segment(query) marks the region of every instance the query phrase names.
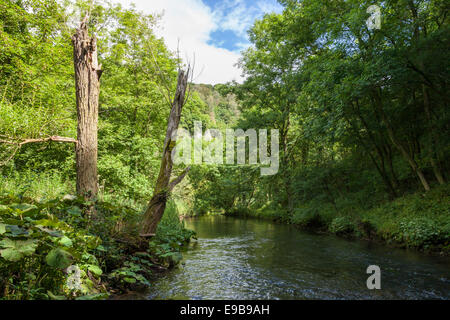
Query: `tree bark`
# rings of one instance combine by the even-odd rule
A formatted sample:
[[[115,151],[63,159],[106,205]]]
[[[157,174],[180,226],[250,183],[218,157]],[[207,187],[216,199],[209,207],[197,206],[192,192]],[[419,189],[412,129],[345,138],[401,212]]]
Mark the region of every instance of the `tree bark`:
[[[430,99],[428,91],[425,85],[426,84],[422,84],[423,95],[424,101],[424,106],[425,114],[430,128],[429,136],[430,134],[430,144],[428,147],[429,156],[431,165],[435,176],[440,185],[446,184],[444,178],[438,164],[437,157],[436,147],[437,141],[437,132],[431,113],[430,103]]]
[[[357,136],[361,142],[362,146],[366,149],[372,161],[376,167],[386,185],[388,193],[392,199],[397,198],[397,193],[395,188],[395,184],[390,180],[389,176],[386,171],[385,164],[385,152],[383,152],[383,148],[379,146],[376,138],[372,132],[367,121],[366,121],[361,112],[360,107],[358,100],[356,100],[355,104],[354,111],[364,127],[367,133],[368,139],[374,147],[377,153],[380,160],[380,165],[376,160],[374,156],[373,156],[369,147],[365,145],[364,140],[357,128],[348,120],[347,120]],[[383,141],[382,137],[380,140]]]
[[[98,128],[98,114],[100,83],[100,78],[102,73],[101,66],[98,65],[97,48],[97,38],[89,36],[87,25],[88,16],[81,23],[80,27],[76,31],[72,38],[74,53],[74,60],[78,125],[77,134],[76,161],[77,179],[76,183],[77,193],[87,199],[93,199],[97,196],[98,188],[97,160],[98,154],[97,148],[98,144],[97,130]]]
[[[393,144],[399,151],[405,159],[408,162],[412,169],[417,175],[425,191],[430,191],[431,189],[427,180],[423,172],[418,165],[412,156],[408,152],[405,148],[397,139],[395,135],[394,130],[388,118],[383,109],[383,105],[381,99],[381,95],[374,90],[374,100],[375,106],[378,110],[386,127],[389,136]]]
[[[191,168],[188,168],[177,178],[170,182],[173,166],[172,151],[176,143],[172,139],[173,135],[178,128],[180,122],[182,109],[186,101],[186,93],[190,71],[180,70],[178,76],[178,83],[169,118],[160,170],[155,189],[143,218],[143,222],[140,235],[143,237],[152,237],[156,232],[158,225],[162,218],[165,210],[168,197],[175,186],[182,181]]]
[[[362,147],[364,148],[381,177],[386,187],[386,190],[392,200],[397,197],[396,190],[391,182],[385,169],[385,163],[384,159],[383,154],[379,152],[379,149],[374,140],[371,141],[377,150],[380,160],[380,165],[372,153],[370,147],[366,144],[363,137],[358,130],[355,124],[351,121],[349,117],[344,114],[345,119],[354,133]],[[367,132],[370,133],[369,128],[365,126]],[[370,134],[368,134],[370,139],[373,139],[373,136]]]

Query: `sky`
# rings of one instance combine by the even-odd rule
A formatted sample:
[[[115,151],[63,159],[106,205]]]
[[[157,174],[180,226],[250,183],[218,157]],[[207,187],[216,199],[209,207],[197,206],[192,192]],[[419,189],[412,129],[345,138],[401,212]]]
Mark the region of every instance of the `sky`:
[[[283,10],[276,0],[114,0],[127,7],[133,2],[139,11],[151,14],[164,12],[160,27],[154,32],[159,36],[163,37],[169,49],[175,51],[179,45],[181,55],[184,60],[195,61],[194,82],[209,84],[225,83],[234,80],[242,83],[241,70],[235,65],[240,57],[240,52],[250,45],[248,38],[247,31],[253,24],[255,20],[260,18],[266,13],[275,12],[279,13]]]

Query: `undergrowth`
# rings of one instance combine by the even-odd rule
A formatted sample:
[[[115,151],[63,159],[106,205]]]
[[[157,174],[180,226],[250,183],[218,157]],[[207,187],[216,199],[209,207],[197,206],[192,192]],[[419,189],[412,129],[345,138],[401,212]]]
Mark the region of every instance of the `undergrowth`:
[[[7,193],[3,190],[0,196],[0,299],[45,299],[105,299],[110,295],[151,286],[150,278],[153,273],[173,267],[181,260],[181,249],[194,235],[192,231],[186,230],[179,220],[175,204],[170,201],[164,218],[159,227],[156,237],[144,243],[138,236],[138,228],[141,217],[141,211],[131,207],[115,205],[104,201],[86,202],[82,199],[68,195],[49,200],[45,197],[33,198],[24,196],[24,192],[18,195]]]
[[[352,203],[337,208],[328,203],[311,202],[298,205],[291,214],[281,207],[268,203],[260,208],[253,210],[245,209],[231,211],[229,215],[254,217],[272,220],[296,225],[302,228],[332,233],[346,238],[360,238],[381,241],[396,246],[415,249],[423,251],[438,252],[446,255],[450,254],[450,184],[434,188],[431,192],[412,194],[376,205],[371,209],[364,208],[356,206]]]

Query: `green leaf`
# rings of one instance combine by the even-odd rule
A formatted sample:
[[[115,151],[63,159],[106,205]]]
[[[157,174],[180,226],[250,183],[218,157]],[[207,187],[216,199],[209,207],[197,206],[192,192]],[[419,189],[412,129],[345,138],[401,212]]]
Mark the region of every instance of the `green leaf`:
[[[100,245],[95,249],[102,252],[107,252],[108,251],[104,246]]]
[[[66,300],[66,297],[64,296],[58,296],[54,295],[51,291],[47,291],[47,295],[53,300]]]
[[[72,257],[70,253],[60,248],[58,248],[50,251],[46,258],[46,261],[49,266],[61,269],[65,269],[71,265],[71,259]]]
[[[0,235],[6,233],[6,225],[2,223],[0,223]]]
[[[16,225],[7,225],[7,230],[13,237],[24,236],[28,235],[29,233],[28,231]]]
[[[38,207],[34,205],[26,204],[18,204],[16,205],[12,205],[11,207],[17,210],[21,213],[25,213],[35,209],[38,209]]]
[[[108,298],[110,296],[106,293],[98,293],[100,294],[95,294],[83,296],[77,298],[74,300],[103,300]]]
[[[48,233],[50,236],[59,238],[63,237],[63,234],[59,231],[57,231],[42,227],[43,226],[38,225],[37,228],[44,232]]]
[[[37,240],[17,241],[12,240],[7,238],[0,242],[0,246],[6,249],[0,250],[0,255],[6,260],[12,262],[16,262],[20,260],[26,256],[31,256],[35,251],[38,244]]]
[[[89,265],[87,269],[93,273],[98,276],[102,275],[103,272],[102,272],[101,268],[95,265]]]
[[[67,247],[72,247],[73,245],[73,243],[71,239],[66,236],[65,236],[59,240],[59,243],[64,246]]]
[[[136,283],[136,279],[128,277],[125,277],[123,280],[128,283],[132,284]]]
[[[67,211],[67,213],[69,213],[71,215],[77,216],[81,216],[82,212],[82,211],[79,207],[75,206],[70,207]]]

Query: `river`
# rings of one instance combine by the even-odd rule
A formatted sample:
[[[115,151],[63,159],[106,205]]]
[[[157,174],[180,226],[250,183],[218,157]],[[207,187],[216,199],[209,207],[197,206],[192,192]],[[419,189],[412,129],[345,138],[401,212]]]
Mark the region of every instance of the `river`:
[[[429,256],[416,252],[392,248],[363,241],[351,241],[328,235],[319,235],[298,230],[292,226],[251,219],[242,219],[217,216],[200,218],[186,221],[186,227],[197,231],[198,241],[194,240],[184,254],[183,262],[177,269],[155,279],[147,299],[268,299],[450,299],[450,259]],[[366,283],[369,276],[366,272],[368,265],[378,265],[381,269],[381,290],[368,290]]]

